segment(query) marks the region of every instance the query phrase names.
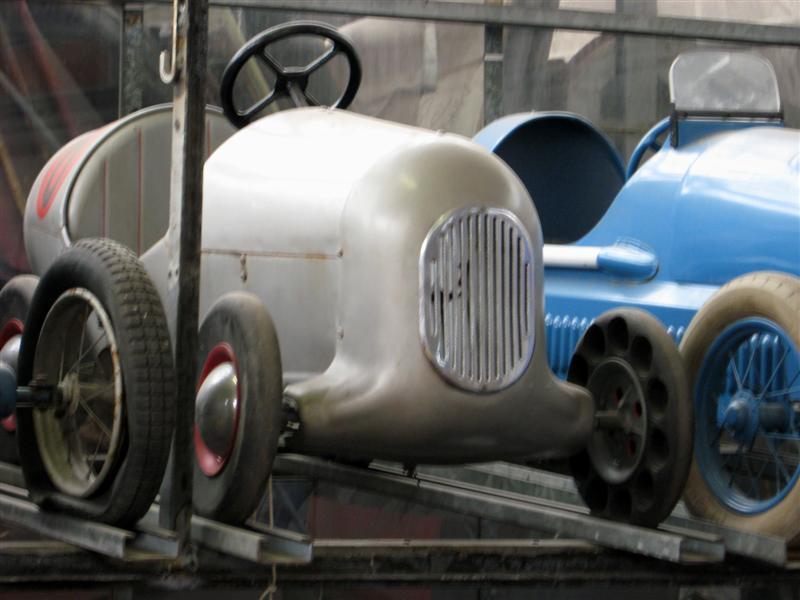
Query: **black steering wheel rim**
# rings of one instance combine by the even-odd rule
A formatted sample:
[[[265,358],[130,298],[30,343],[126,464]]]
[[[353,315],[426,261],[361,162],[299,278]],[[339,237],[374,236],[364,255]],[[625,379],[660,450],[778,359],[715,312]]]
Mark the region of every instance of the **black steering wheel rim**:
[[[342,94],[330,107],[343,109],[350,105],[355,96],[361,81],[361,65],[355,48],[352,42],[335,28],[325,23],[313,21],[296,21],[275,26],[260,33],[248,41],[237,51],[224,70],[220,87],[221,104],[225,115],[234,126],[241,128],[249,124],[265,108],[280,98],[291,98],[296,105],[320,105],[306,90],[309,77],[338,54],[343,54],[347,60],[350,70],[348,82]],[[241,70],[252,56],[257,56],[276,76],[276,85],[271,93],[244,111],[238,110],[233,101],[234,84]],[[297,35],[315,35],[331,41],[332,47],[304,68],[283,67],[266,52],[268,46],[280,40]]]

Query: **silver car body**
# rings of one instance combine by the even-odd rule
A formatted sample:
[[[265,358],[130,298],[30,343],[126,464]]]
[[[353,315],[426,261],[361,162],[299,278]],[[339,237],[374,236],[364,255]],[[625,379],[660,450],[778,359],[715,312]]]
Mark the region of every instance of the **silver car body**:
[[[593,426],[593,401],[586,390],[557,380],[547,366],[543,316],[541,229],[533,203],[521,182],[502,161],[465,138],[401,125],[337,110],[305,107],[270,115],[231,135],[212,154],[205,164],[201,286],[201,316],[221,295],[234,290],[250,291],[262,299],[277,326],[287,397],[296,400],[302,429],[290,441],[291,447],[314,453],[438,463],[569,455],[586,444]],[[444,321],[465,308],[469,291],[460,279],[447,290],[428,291],[424,247],[458,215],[493,215],[516,232],[515,245],[524,250],[530,274],[514,297],[519,300],[507,320],[525,320],[531,344],[515,346],[520,368],[488,385],[479,367],[470,386],[464,367],[466,352],[488,351],[476,364],[494,363],[497,330],[491,333],[493,318],[476,317],[460,337],[444,339],[440,347],[462,345],[461,372],[447,374],[422,324],[428,301]],[[78,221],[37,215],[37,198],[47,179],[47,166],[32,189],[25,224],[26,244],[35,270],[40,273],[63,248],[77,238]],[[167,262],[164,239],[145,247],[141,224],[149,221],[141,209],[142,167],[139,161],[137,245],[142,258],[163,297],[166,291]],[[88,189],[114,159],[112,148],[94,140],[90,154],[103,157],[93,174],[78,169],[68,177]],[[80,205],[76,183],[56,200],[61,215],[72,215],[70,204]],[[104,177],[99,194],[122,199],[132,195]],[[479,284],[483,314],[490,315],[491,283],[485,276]],[[166,207],[157,207],[163,212],[146,231],[166,231]],[[208,131],[217,131],[216,143],[229,135],[213,114]],[[472,245],[491,253],[489,232]],[[154,161],[168,161],[169,143],[161,151]],[[163,174],[156,185],[169,189]],[[217,145],[209,132],[209,148]],[[169,119],[160,126],[169,131]]]

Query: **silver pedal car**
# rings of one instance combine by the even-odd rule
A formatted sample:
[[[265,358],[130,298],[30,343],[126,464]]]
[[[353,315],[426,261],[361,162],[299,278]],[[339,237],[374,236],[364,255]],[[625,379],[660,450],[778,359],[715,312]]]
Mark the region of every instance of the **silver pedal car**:
[[[569,458],[581,493],[595,514],[653,526],[669,513],[680,496],[691,458],[692,415],[683,367],[674,345],[655,318],[629,309],[605,313],[585,334],[570,370],[571,384],[558,380],[548,368],[543,313],[542,233],[533,200],[509,166],[470,140],[344,112],[360,81],[359,60],[350,42],[326,24],[303,22],[271,28],[246,44],[231,61],[222,80],[222,106],[235,131],[213,109],[208,111],[202,239],[201,316],[196,409],[194,499],[199,514],[234,523],[248,518],[262,494],[282,435],[285,448],[353,462],[379,458],[410,464]],[[30,262],[41,279],[12,280],[0,294],[1,341],[0,394],[6,415],[16,407],[19,458],[34,499],[61,510],[113,523],[132,523],[147,509],[161,481],[170,440],[172,379],[169,326],[158,299],[165,296],[169,272],[166,252],[170,111],[162,107],[138,113],[73,141],[52,158],[31,189],[25,221],[25,239]],[[307,89],[308,76],[341,52],[350,66],[350,80],[334,108],[318,108]],[[275,73],[274,91],[244,112],[234,105],[234,82],[248,60],[258,60]],[[306,67],[283,67],[268,51],[272,43],[299,34],[327,39],[326,53]],[[256,120],[257,112],[283,97],[299,106]]]

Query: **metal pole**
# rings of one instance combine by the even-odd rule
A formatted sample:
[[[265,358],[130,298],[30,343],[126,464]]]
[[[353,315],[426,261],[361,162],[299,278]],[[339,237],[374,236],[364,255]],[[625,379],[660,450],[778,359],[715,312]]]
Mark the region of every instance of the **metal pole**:
[[[167,240],[169,262],[167,314],[172,328],[171,335],[174,342],[177,391],[176,396],[176,424],[168,470],[162,487],[159,520],[160,527],[176,531],[184,559],[191,555],[190,541],[192,504],[193,436],[196,350],[197,346],[202,202],[202,173],[204,153],[204,129],[208,18],[208,0],[175,0],[177,4],[177,24],[173,46],[174,74],[170,79],[175,83],[174,93],[170,215]]]
[[[145,76],[147,65],[145,65],[145,45],[143,25],[144,19],[144,8],[140,5],[122,6],[121,15],[120,63],[120,85],[118,117],[121,118],[143,107],[143,93],[145,86]]]
[[[488,25],[484,26],[484,96],[483,125],[487,124],[492,122],[503,115],[503,62],[504,58],[503,25]],[[484,0],[487,5],[500,5],[503,0]]]
[[[788,25],[767,25],[736,22],[646,15],[606,13],[591,11],[552,9],[541,3],[496,5],[471,2],[416,0],[210,0],[211,6],[269,9],[327,14],[413,19],[505,26],[516,26],[595,31],[621,34],[690,39],[701,39],[763,45],[800,46],[800,27]]]

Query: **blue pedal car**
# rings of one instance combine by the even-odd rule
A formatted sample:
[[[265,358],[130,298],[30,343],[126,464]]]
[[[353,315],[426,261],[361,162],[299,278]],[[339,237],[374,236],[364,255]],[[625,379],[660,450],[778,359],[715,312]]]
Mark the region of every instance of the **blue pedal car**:
[[[771,65],[761,57],[743,52],[698,51],[678,56],[669,73],[673,113],[646,133],[625,168],[609,140],[584,118],[568,113],[531,113],[506,117],[487,126],[474,139],[503,158],[524,181],[539,212],[545,238],[546,325],[550,365],[558,375],[586,384],[597,358],[575,348],[579,338],[597,316],[612,306],[626,305],[646,309],[657,317],[680,346],[692,384],[695,412],[694,459],[684,498],[692,513],[740,528],[800,540],[800,232],[800,131],[784,127],[777,83]],[[598,350],[606,355],[615,352],[613,345],[599,339]],[[647,162],[641,162],[647,152],[655,152]]]

